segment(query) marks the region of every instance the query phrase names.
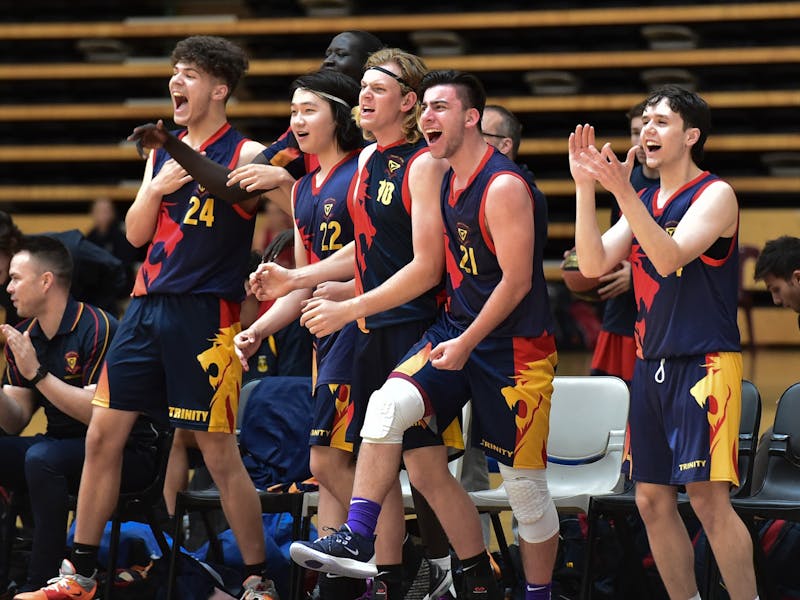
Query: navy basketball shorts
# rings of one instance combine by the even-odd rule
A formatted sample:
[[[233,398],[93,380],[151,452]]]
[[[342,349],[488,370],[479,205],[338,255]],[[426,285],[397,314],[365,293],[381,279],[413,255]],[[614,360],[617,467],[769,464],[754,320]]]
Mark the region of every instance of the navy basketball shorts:
[[[192,430],[231,433],[235,431],[243,368],[234,351],[233,337],[241,330],[238,303],[226,301],[212,295],[158,295],[133,297],[109,349],[93,403],[100,406],[159,415],[166,411],[173,426]]]
[[[741,353],[723,352],[665,359],[637,360],[632,387],[629,417],[632,477],[636,481],[668,485],[677,485],[705,481],[728,481],[738,486],[737,452],[741,407],[742,366]]]
[[[512,467],[539,469],[546,468],[550,405],[555,371],[558,359],[553,338],[549,335],[536,338],[509,337],[484,338],[472,352],[464,368],[459,371],[436,369],[429,361],[430,351],[440,343],[456,337],[462,332],[443,316],[436,321],[393,372],[391,376],[405,378],[418,388],[426,404],[426,421],[435,431],[440,423],[448,424],[459,415],[464,404],[472,398],[472,444],[502,463]]]

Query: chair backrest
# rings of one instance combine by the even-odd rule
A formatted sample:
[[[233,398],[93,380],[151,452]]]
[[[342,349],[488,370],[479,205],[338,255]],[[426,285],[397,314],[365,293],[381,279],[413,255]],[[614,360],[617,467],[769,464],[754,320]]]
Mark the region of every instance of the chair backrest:
[[[163,490],[169,458],[172,446],[174,431],[171,427],[158,427],[152,425],[154,433],[153,445],[155,456],[155,471],[153,480],[144,488],[139,490],[123,491],[120,495],[117,511],[120,511],[120,516],[123,520],[137,517],[141,507],[149,508],[158,504],[163,494]],[[128,515],[132,512],[136,512],[134,516]]]
[[[551,403],[550,430],[548,441],[548,461],[557,464],[587,464],[600,459],[609,452],[609,440],[619,432],[624,436],[627,422],[629,403],[629,392],[626,384],[620,378],[608,376],[558,376],[554,378],[554,386]]]
[[[786,450],[791,454],[791,458],[800,460],[800,383],[795,383],[784,391],[778,403],[776,411],[773,429],[773,439],[785,439],[781,437],[785,435],[786,445]]]
[[[623,482],[621,467],[629,405],[629,389],[620,378],[608,376],[565,376],[555,378],[551,404],[547,475],[550,492],[559,509],[588,510],[589,496],[620,492]]]
[[[785,504],[800,503],[800,383],[795,383],[784,391],[778,403],[770,439],[763,442],[768,445],[768,454],[764,476],[757,490],[752,493],[753,497],[775,500]]]
[[[246,382],[241,388],[239,396],[239,402],[237,414],[237,421],[236,430],[237,436],[240,432],[241,424],[244,418],[245,411],[250,395],[260,382],[262,378],[255,378],[257,379],[252,379]]]
[[[744,497],[751,493],[754,465],[760,425],[762,405],[759,391],[753,383],[747,380],[742,380],[741,413],[738,443],[738,452],[739,486],[731,493],[738,497]]]

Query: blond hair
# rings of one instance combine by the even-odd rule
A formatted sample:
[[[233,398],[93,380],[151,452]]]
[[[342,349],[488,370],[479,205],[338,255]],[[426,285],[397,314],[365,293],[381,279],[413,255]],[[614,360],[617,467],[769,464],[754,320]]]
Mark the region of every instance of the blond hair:
[[[411,92],[415,92],[423,77],[427,72],[427,67],[421,58],[398,48],[384,48],[370,55],[365,65],[365,70],[391,63],[398,67],[400,72],[399,79],[395,78],[400,86],[403,95]],[[410,143],[414,143],[422,137],[417,125],[417,107],[419,103],[418,97],[415,106],[407,112],[402,125],[404,139]],[[357,124],[360,126],[360,106],[355,106],[352,112]],[[371,132],[365,131],[362,133],[366,139],[374,141],[375,139]]]

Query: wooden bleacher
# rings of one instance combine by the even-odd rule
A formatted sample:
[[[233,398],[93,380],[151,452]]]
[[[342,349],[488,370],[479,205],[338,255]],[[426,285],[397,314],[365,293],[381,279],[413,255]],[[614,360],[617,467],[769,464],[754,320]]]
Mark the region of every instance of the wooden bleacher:
[[[734,65],[800,62],[800,46],[739,48],[734,52],[727,48],[681,50],[592,52],[485,54],[433,57],[426,58],[426,64],[431,69],[451,68],[479,73],[486,71],[527,71],[534,65],[537,70],[562,69],[634,68],[639,69],[656,67]],[[167,58],[161,60],[124,62],[108,64],[78,63],[22,63],[0,66],[0,80],[107,79],[131,79],[169,76],[172,68]],[[247,78],[282,75],[295,76],[316,69],[319,64],[319,59],[263,59],[250,61]]]
[[[48,162],[65,161],[70,162],[93,161],[141,161],[133,143],[119,143],[117,144],[76,144],[34,145],[28,144],[0,145],[0,162],[18,162],[31,161]],[[797,133],[779,133],[777,134],[747,134],[721,135],[710,138],[706,145],[707,150],[713,152],[771,151],[794,150],[798,147]],[[548,155],[559,155],[565,153],[566,141],[560,138],[522,138],[520,145],[520,153],[525,156]],[[621,152],[627,149],[630,144],[629,137],[618,137],[603,138],[603,142],[610,142],[613,148]]]
[[[325,41],[340,31],[363,28],[412,51],[409,32],[436,29],[456,31],[468,42],[465,55],[425,57],[429,68],[458,68],[476,72],[488,85],[490,103],[503,105],[518,115],[525,126],[519,157],[530,165],[552,208],[547,275],[557,280],[559,254],[574,238],[574,190],[566,159],[566,137],[577,121],[598,124],[598,135],[621,155],[629,146],[624,115],[647,91],[640,71],[662,67],[690,69],[697,77],[699,91],[712,107],[714,126],[703,165],[730,182],[741,199],[741,242],[757,245],[782,233],[800,231],[800,212],[796,209],[800,177],[770,175],[761,153],[800,151],[800,124],[792,117],[800,107],[800,45],[795,33],[800,14],[800,2],[725,2],[678,6],[666,0],[663,6],[606,6],[528,10],[470,11],[467,3],[450,13],[430,13],[441,8],[410,2],[405,14],[378,14],[315,18],[261,18],[239,14],[131,18],[114,21],[78,21],[79,5],[61,15],[62,22],[0,23],[0,38],[6,50],[0,76],[7,93],[0,108],[0,160],[9,176],[0,181],[0,202],[13,206],[15,220],[28,232],[88,226],[88,204],[100,195],[113,199],[122,211],[134,198],[143,166],[132,144],[122,142],[135,124],[173,116],[163,87],[171,71],[167,55],[176,40],[194,34],[224,35],[236,39],[251,50],[251,70],[228,108],[232,122],[257,139],[268,141],[283,131],[288,120],[288,99],[281,93],[294,76],[317,68]],[[685,24],[699,32],[697,49],[650,50],[641,34],[641,26],[659,23]],[[529,69],[574,71],[586,85],[573,95],[530,95],[523,78]],[[129,59],[113,63],[93,62],[77,51],[78,41],[118,39],[131,49]],[[756,312],[758,334],[777,312],[762,303]],[[607,209],[611,197],[604,192],[597,198]]]
[[[217,20],[210,18],[198,19],[180,16],[160,18],[131,19],[121,22],[29,23],[0,23],[0,38],[10,40],[74,39],[91,38],[177,38],[195,34],[231,36],[333,34],[350,29],[362,29],[376,33],[425,29],[465,30],[543,28],[611,25],[638,25],[658,22],[673,23],[725,22],[794,19],[800,18],[800,5],[796,2],[753,2],[704,5],[683,5],[627,7],[578,8],[492,12],[461,12],[442,14],[427,13],[395,15],[238,20],[222,14]]]

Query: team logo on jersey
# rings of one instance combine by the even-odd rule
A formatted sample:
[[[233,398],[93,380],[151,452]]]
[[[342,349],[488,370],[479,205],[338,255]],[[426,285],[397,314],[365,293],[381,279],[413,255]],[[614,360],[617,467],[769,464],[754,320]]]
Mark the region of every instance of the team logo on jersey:
[[[323,211],[326,218],[330,217],[331,214],[335,205],[335,198],[329,198],[324,201],[323,206]]]
[[[65,354],[65,367],[66,373],[74,375],[80,372],[81,367],[79,363],[79,357],[78,353],[74,351],[70,351]]]
[[[390,155],[387,157],[388,161],[388,167],[390,174],[393,174],[404,165],[404,160],[402,157],[395,155]]]
[[[673,236],[675,231],[677,228],[678,222],[674,221],[671,221],[666,224],[665,230],[671,238]],[[678,277],[682,276],[683,267],[679,267],[675,272]]]
[[[263,355],[259,355],[257,361],[257,369],[259,373],[266,373],[268,370],[267,356]]]
[[[470,229],[468,225],[461,223],[457,223],[457,231],[460,242],[464,243],[469,235]]]

